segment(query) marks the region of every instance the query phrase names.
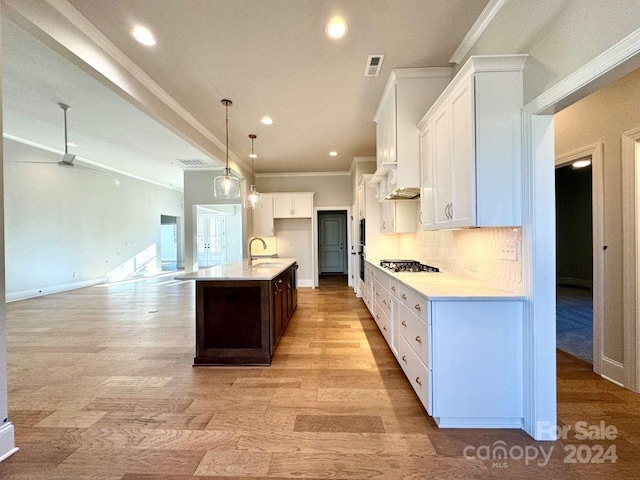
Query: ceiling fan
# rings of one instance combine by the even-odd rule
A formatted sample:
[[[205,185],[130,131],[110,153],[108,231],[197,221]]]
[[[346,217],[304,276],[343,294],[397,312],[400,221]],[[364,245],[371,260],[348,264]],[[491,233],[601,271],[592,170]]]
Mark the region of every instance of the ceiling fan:
[[[60,161],[56,162],[58,166],[69,168],[76,168],[84,170],[92,171],[92,172],[107,176],[112,176],[111,174],[101,170],[74,163],[76,157],[77,156],[68,152],[68,140],[67,117],[67,112],[70,108],[70,106],[63,103],[59,103],[60,108],[63,110],[64,120],[64,153],[62,158]],[[31,163],[50,164],[54,164],[53,162],[43,161],[18,161],[18,163]]]

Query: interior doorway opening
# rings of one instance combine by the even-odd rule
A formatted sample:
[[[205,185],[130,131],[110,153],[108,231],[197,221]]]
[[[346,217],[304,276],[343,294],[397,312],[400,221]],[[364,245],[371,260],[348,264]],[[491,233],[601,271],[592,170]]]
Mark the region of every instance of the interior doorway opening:
[[[196,235],[198,268],[205,268],[233,262],[242,259],[242,205],[201,205],[196,207]]]
[[[178,267],[178,236],[177,217],[165,215],[161,215],[161,230],[160,253],[161,271],[177,271]]]
[[[585,157],[556,167],[555,175],[556,197],[556,284],[557,288],[556,305],[556,330],[557,348],[589,363],[594,364],[593,279],[593,221],[592,176],[591,157]]]
[[[317,244],[318,286],[324,286],[349,285],[349,264],[348,251],[349,239],[348,233],[349,223],[347,210],[318,210],[317,215]]]

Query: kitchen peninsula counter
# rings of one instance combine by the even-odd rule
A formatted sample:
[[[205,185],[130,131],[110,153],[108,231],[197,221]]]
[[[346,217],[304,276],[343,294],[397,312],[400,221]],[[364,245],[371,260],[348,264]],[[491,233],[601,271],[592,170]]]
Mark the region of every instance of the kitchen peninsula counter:
[[[267,258],[256,260],[254,265],[249,266],[246,260],[202,269],[176,278],[196,281],[196,354],[193,365],[269,365],[279,342],[297,306],[296,272],[298,263],[295,258]]]

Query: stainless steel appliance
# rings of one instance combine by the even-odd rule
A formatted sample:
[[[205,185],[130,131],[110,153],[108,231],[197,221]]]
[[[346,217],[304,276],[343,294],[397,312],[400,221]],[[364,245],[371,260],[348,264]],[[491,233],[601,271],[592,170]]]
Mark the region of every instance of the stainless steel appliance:
[[[385,259],[380,261],[380,266],[395,272],[439,272],[439,268],[431,266],[422,264],[419,262],[414,260],[398,259]]]
[[[361,280],[364,281],[365,252],[366,236],[366,224],[365,219],[361,219],[359,223],[360,230],[359,243],[359,249],[358,253],[359,257],[359,275]]]

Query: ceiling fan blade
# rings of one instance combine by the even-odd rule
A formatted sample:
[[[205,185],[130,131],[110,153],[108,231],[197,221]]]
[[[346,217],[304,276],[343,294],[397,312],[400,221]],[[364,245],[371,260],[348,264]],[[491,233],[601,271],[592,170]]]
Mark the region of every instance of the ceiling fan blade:
[[[104,171],[89,167],[77,164],[73,164],[70,166],[72,166],[79,169],[88,171],[110,177],[113,177],[113,175]]]

